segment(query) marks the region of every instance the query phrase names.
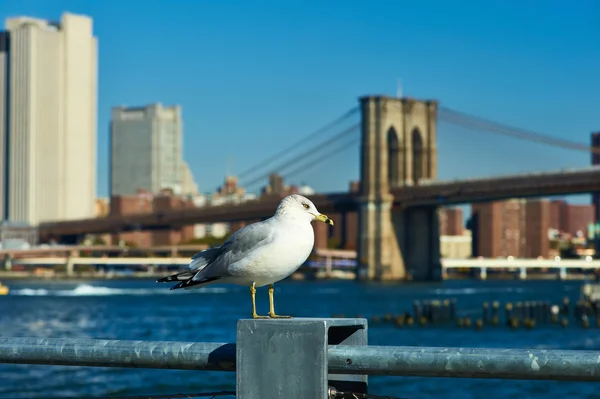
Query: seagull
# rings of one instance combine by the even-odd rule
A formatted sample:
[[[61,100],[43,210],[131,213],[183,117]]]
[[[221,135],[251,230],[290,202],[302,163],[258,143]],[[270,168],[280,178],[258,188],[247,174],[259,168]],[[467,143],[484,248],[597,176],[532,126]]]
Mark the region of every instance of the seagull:
[[[335,224],[327,215],[320,213],[312,202],[306,197],[293,193],[281,200],[273,216],[263,221],[248,225],[232,234],[221,246],[210,248],[197,253],[192,257],[188,270],[157,280],[157,282],[179,282],[170,289],[191,289],[215,283],[224,283],[249,286],[252,300],[252,319],[272,318],[291,318],[291,316],[276,315],[274,307],[274,283],[282,280],[297,270],[308,258],[314,246],[314,232],[310,223],[315,220],[331,225]],[[270,305],[269,316],[259,316],[256,311],[256,287],[260,287],[268,285],[269,301]]]

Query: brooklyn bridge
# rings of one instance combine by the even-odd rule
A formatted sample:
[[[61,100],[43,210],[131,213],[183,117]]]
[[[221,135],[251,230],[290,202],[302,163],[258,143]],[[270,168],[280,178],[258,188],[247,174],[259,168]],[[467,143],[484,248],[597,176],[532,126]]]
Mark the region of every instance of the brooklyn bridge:
[[[304,140],[317,138],[322,131],[358,113],[361,119],[358,123],[310,149],[306,153],[321,151],[339,151],[334,145],[355,130],[361,132],[357,139],[344,144],[358,144],[360,148],[360,178],[356,188],[347,192],[316,194],[310,197],[321,212],[338,215],[342,232],[348,223],[358,223],[357,233],[343,239],[354,241],[358,253],[359,277],[368,280],[397,280],[409,277],[414,280],[438,280],[441,276],[438,209],[443,206],[515,198],[525,198],[600,192],[600,168],[592,167],[495,176],[475,179],[438,180],[438,159],[437,130],[440,122],[468,129],[506,136],[557,147],[590,153],[599,152],[595,148],[490,121],[440,106],[437,101],[381,96],[366,96],[359,99],[360,103],[329,124],[307,136]],[[151,230],[168,231],[199,223],[229,222],[234,231],[248,223],[271,216],[280,198],[276,195],[270,195],[242,203],[180,209],[136,215],[114,215],[93,219],[45,223],[38,226],[41,240],[72,244],[82,242],[86,235]],[[315,235],[325,234],[327,226],[319,224]],[[283,166],[299,165],[302,155]],[[257,179],[267,179],[268,174]],[[271,162],[276,156],[264,161]]]

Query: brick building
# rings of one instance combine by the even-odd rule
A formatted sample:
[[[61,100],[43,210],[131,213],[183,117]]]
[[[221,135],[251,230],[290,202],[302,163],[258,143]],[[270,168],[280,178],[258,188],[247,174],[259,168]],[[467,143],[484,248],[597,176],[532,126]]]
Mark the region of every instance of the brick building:
[[[497,201],[486,203],[478,203],[472,205],[472,214],[469,226],[473,232],[472,251],[474,256],[492,257],[522,256],[525,252],[525,201],[518,199],[504,201]]]
[[[453,208],[441,208],[439,214],[440,231],[440,235],[445,236],[462,236],[464,232],[463,215],[463,209],[455,207]]]
[[[535,258],[539,256],[548,257],[550,250],[550,242],[548,234],[550,227],[550,204],[548,200],[531,200],[526,202],[525,209],[525,245],[524,257],[529,258]]]
[[[190,208],[195,206],[193,202],[184,198],[173,195],[172,190],[163,190],[157,195],[153,195],[146,191],[140,190],[136,195],[124,196],[113,196],[111,199],[109,216],[115,217],[129,215],[168,211],[178,209]],[[116,234],[112,234],[110,239],[112,244],[115,245],[121,240],[139,247],[144,247],[179,244],[194,238],[194,226],[185,226],[180,228],[174,228],[167,230],[145,231],[133,231]]]
[[[557,230],[562,233],[570,234],[572,237],[580,233],[587,234],[588,225],[594,221],[595,213],[595,206],[591,205],[568,204],[565,200],[555,200],[550,202],[550,220],[549,227]]]
[[[555,229],[562,233],[566,233],[574,236],[580,233],[586,234],[588,225],[594,218],[594,207],[590,205],[580,205],[570,204],[561,200],[550,201],[546,199],[532,200],[512,199],[512,200],[473,204],[471,218],[468,224],[473,233],[473,255],[493,258],[510,256],[519,257],[534,258],[539,256],[548,257],[550,253],[549,233],[550,229]]]
[[[526,231],[526,201],[521,199],[513,199],[505,201],[497,201],[485,203],[472,204],[472,214],[467,227],[472,230],[472,250],[473,256],[480,256],[492,258],[512,256],[521,257],[525,256],[527,244],[527,236],[535,237],[535,233]],[[541,253],[532,256],[546,256]]]

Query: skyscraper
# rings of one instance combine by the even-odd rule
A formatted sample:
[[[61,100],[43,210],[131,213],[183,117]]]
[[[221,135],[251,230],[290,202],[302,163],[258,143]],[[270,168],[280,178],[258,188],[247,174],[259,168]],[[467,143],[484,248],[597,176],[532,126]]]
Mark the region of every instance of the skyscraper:
[[[183,160],[182,143],[182,115],[180,106],[165,106],[158,103],[140,107],[116,107],[112,110],[111,133],[111,169],[110,173],[111,179],[110,189],[112,196],[135,194],[139,190],[145,190],[155,194],[164,189],[172,189],[175,194],[191,194],[183,191],[184,186],[193,188],[193,179],[190,175]]]
[[[591,146],[596,150],[592,154],[592,165],[600,165],[600,132],[596,132],[591,134]],[[597,192],[592,194],[592,203],[595,208],[595,222],[598,223],[600,222],[600,193]]]
[[[7,165],[8,155],[7,144],[9,125],[9,120],[8,116],[9,108],[9,62],[10,36],[9,32],[0,32],[0,220],[6,220],[8,213],[8,203],[6,199],[8,187],[7,186],[8,179],[7,175],[8,171]]]
[[[10,18],[6,20],[6,30],[0,38],[0,96],[0,112],[1,190],[0,206],[4,220],[34,224],[44,221],[78,219],[94,216],[96,193],[97,55],[97,42],[92,31],[92,20],[88,17],[65,13],[59,23],[26,17]]]

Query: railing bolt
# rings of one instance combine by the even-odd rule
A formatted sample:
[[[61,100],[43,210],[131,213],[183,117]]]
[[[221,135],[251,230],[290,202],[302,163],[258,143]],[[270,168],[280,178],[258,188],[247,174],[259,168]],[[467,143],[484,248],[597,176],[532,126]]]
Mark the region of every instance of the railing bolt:
[[[335,387],[328,386],[328,398],[331,399],[335,399],[337,395],[337,391],[338,392]]]

